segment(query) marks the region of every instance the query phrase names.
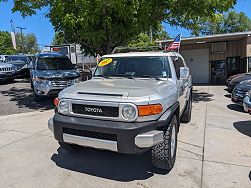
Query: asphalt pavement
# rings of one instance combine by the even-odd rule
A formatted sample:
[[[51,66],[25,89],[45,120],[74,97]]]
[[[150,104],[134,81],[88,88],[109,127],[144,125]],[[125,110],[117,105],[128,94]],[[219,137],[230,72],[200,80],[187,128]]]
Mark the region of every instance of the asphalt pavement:
[[[243,111],[241,107],[233,104],[223,86],[195,86],[192,119],[189,124],[182,124],[180,130],[178,137],[178,142],[177,159],[174,168],[169,173],[153,169],[150,160],[148,152],[141,155],[124,155],[112,152],[102,151],[86,148],[77,153],[69,153],[60,148],[52,133],[47,129],[47,121],[53,114],[53,110],[40,110],[40,108],[30,108],[30,105],[22,105],[13,98],[26,98],[27,93],[20,95],[14,92],[15,95],[6,96],[7,88],[3,89],[1,84],[1,92],[3,96],[17,106],[30,112],[16,114],[0,116],[0,187],[73,187],[94,187],[98,188],[105,187],[119,187],[124,188],[128,187],[147,188],[189,188],[193,187],[204,188],[251,188],[251,116]],[[15,85],[7,86],[15,91],[21,91]],[[27,92],[26,83],[23,83]],[[17,95],[23,97],[14,97]],[[0,107],[2,112],[2,103]]]
[[[42,100],[38,102],[35,101],[33,95],[33,91],[30,86],[30,82],[26,79],[15,79],[14,83],[2,82],[0,82],[0,116],[21,113],[36,111],[42,111],[52,109],[54,108],[53,102],[53,98],[45,98]]]

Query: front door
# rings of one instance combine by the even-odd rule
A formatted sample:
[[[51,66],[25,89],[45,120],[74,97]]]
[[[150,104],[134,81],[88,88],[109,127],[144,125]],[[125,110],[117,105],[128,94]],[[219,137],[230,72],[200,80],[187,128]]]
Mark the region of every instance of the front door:
[[[216,84],[224,84],[226,80],[226,62],[225,60],[222,60],[218,61],[211,61],[211,83]]]

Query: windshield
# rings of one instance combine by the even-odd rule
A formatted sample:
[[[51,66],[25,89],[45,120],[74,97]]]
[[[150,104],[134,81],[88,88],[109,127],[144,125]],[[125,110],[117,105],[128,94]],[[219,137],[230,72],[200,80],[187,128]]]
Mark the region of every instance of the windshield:
[[[171,77],[170,70],[169,62],[167,57],[117,57],[113,58],[102,58],[95,72],[94,77],[104,76],[105,77],[151,77],[166,78]],[[108,64],[105,62],[103,66],[101,62],[108,60]]]
[[[6,56],[5,61],[11,63],[13,61],[21,61],[26,63],[28,60],[29,59],[25,56]]]
[[[69,70],[73,69],[73,66],[71,62],[68,58],[40,58],[39,60],[38,58],[37,65],[37,70]]]

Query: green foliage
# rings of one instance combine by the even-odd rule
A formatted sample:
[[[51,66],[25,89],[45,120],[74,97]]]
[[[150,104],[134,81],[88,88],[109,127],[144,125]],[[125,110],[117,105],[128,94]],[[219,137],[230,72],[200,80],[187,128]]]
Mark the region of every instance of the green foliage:
[[[9,32],[5,31],[0,31],[0,54],[4,54],[11,55],[16,53],[16,52],[13,47],[12,44],[11,36]]]
[[[251,29],[251,20],[242,12],[238,13],[232,10],[224,14],[219,14],[215,20],[200,21],[202,22],[198,24],[198,27],[193,30],[193,34],[198,35],[200,34],[205,35],[215,34],[230,33],[237,32],[250,31]]]
[[[23,52],[27,54],[33,54],[38,52],[39,50],[39,48],[37,44],[37,40],[35,34],[33,33],[23,34],[23,38],[24,50],[22,50],[22,40],[21,35],[20,33],[16,33],[16,37],[17,51],[18,53],[22,53]]]
[[[23,16],[29,16],[36,13],[36,10],[45,7],[49,7],[47,16],[49,17],[56,31],[64,33],[64,35],[68,42],[79,43],[85,50],[85,52],[93,54],[97,53],[101,54],[110,53],[113,48],[117,46],[126,45],[132,40],[142,33],[148,32],[150,27],[154,30],[158,30],[159,25],[163,22],[166,22],[172,25],[186,27],[184,28],[192,29],[196,28],[198,21],[202,19],[209,18],[213,19],[216,13],[220,13],[226,11],[231,8],[236,4],[236,0],[162,0],[78,0],[22,0],[15,0],[14,3],[13,11],[20,11]]]
[[[152,35],[153,37],[152,42],[149,36],[151,34],[149,33],[141,33],[137,36],[130,42],[129,42],[128,46],[133,47],[137,47],[156,46],[156,42],[155,41],[157,40],[170,39],[170,37],[166,31],[165,32],[164,28],[160,27],[161,28],[156,31],[153,31]]]
[[[62,34],[64,33],[56,32],[55,33],[55,34],[53,38],[52,45],[60,45],[68,43],[67,40],[66,40],[64,35]]]

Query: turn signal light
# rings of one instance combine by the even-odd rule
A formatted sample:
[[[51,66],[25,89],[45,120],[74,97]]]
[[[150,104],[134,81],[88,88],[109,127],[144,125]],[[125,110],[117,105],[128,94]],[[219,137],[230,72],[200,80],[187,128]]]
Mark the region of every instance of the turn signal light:
[[[137,105],[138,111],[139,116],[143,116],[156,115],[161,113],[163,109],[162,105],[160,104],[156,104],[152,105],[148,105],[138,106]]]
[[[55,98],[54,100],[54,104],[57,108],[60,101],[58,98]]]

